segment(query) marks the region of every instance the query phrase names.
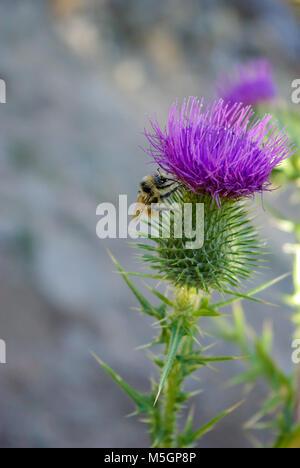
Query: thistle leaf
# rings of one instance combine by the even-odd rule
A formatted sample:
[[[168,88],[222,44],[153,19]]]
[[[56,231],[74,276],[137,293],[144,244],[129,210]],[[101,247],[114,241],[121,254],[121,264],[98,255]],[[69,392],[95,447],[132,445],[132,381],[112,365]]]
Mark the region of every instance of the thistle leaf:
[[[169,306],[173,308],[175,307],[174,303],[165,296],[155,289],[148,286],[147,286],[150,291],[164,303]]]
[[[278,442],[277,443],[274,448],[300,448],[300,425],[293,429],[292,431],[289,435]]]
[[[193,422],[195,410],[194,407],[191,407],[190,411],[189,411],[184,429],[182,435],[178,435],[178,447],[181,448],[187,447],[186,442],[190,437],[193,433]]]
[[[164,367],[160,382],[158,392],[154,403],[154,407],[157,402],[165,383],[168,376],[173,366],[174,361],[180,344],[183,337],[185,336],[186,332],[182,325],[181,319],[177,324],[173,326],[172,331],[169,347]]]
[[[159,280],[164,280],[164,277],[159,275],[153,275],[144,273],[130,272],[125,272],[124,270],[124,274],[128,275],[126,276],[130,276],[144,278]],[[123,274],[122,272],[121,274]]]
[[[283,402],[283,398],[282,395],[276,395],[270,399],[267,400],[262,409],[253,416],[244,426],[245,429],[252,429],[257,427],[257,423],[259,423],[262,418],[267,415],[273,411]]]
[[[212,307],[202,307],[198,310],[192,313],[196,317],[219,317],[223,315],[215,310],[215,307],[211,306]]]
[[[145,395],[135,391],[132,387],[128,384],[114,371],[99,358],[95,353],[91,352],[91,354],[102,367],[134,402],[137,407],[137,414],[141,414],[146,413],[152,408],[152,399]]]
[[[241,299],[245,299],[262,304],[271,306],[275,307],[275,305],[271,303],[265,301],[248,295],[249,294],[244,294],[229,290],[223,290],[222,292],[225,294],[227,294],[235,296],[235,301]],[[233,302],[232,300],[228,300],[217,304],[215,307],[221,307],[225,305],[232,304]]]
[[[260,286],[252,290],[245,294],[241,294],[233,291],[222,291],[224,292],[231,295],[236,296],[232,298],[225,301],[219,302],[214,304],[214,307],[217,308],[223,307],[234,303],[242,299],[246,299],[261,303],[266,304],[265,302],[253,297],[256,294],[272,286],[281,281],[291,275],[289,274],[291,273],[287,273]]]
[[[178,436],[179,446],[180,448],[184,447],[188,447],[192,445],[195,441],[199,440],[207,433],[212,430],[215,425],[223,418],[228,415],[244,403],[244,401],[242,401],[230,408],[231,409],[226,410],[211,420],[203,426],[198,430],[193,432],[191,429],[191,423],[189,418],[184,431],[183,434]]]
[[[264,371],[265,376],[271,381],[276,384],[284,386],[285,388],[289,388],[291,384],[289,378],[282,372],[274,361],[271,357],[266,351],[261,341],[257,340],[255,343],[255,349],[257,354],[261,361]]]
[[[222,357],[204,357],[202,356],[198,359],[202,362],[220,362],[231,361],[235,360],[246,359],[246,357],[244,356],[240,356],[236,357],[232,356],[226,357],[220,356]]]
[[[249,371],[242,373],[241,373],[237,376],[233,378],[228,382],[226,386],[228,387],[232,387],[241,384],[247,383],[247,384],[256,382],[259,377],[260,377],[260,373],[258,371],[250,370]]]
[[[143,312],[149,315],[160,319],[163,317],[161,308],[154,307],[137,289],[132,282],[128,277],[128,274],[126,273],[118,262],[109,250],[108,249],[108,253],[113,262],[122,276],[124,280],[137,299],[140,304],[141,304]]]
[[[237,360],[241,359],[245,359],[245,356],[237,357],[230,356],[226,357],[220,356],[222,357],[210,357],[202,356],[201,354],[193,353],[189,354],[191,355],[182,356],[184,357],[178,356],[178,359],[182,362],[186,362],[192,364],[196,364],[205,365],[205,363],[214,362],[221,362]]]
[[[200,389],[192,392],[184,392],[177,398],[177,402],[182,403],[187,401],[188,400],[197,396],[203,392],[204,391]]]

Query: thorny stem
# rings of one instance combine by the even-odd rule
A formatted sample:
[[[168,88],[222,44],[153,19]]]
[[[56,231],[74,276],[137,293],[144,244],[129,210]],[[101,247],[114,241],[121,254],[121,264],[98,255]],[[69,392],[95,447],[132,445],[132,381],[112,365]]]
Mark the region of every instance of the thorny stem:
[[[177,400],[181,391],[181,387],[182,383],[178,377],[180,373],[180,365],[176,361],[170,373],[166,383],[165,398],[164,412],[163,417],[164,421],[165,435],[163,443],[163,448],[170,448],[174,446],[174,437],[176,430],[177,416],[178,406]]]
[[[182,393],[182,387],[185,376],[183,366],[180,360],[176,359],[166,381],[165,389],[163,393],[162,412],[161,418],[164,430],[164,436],[159,445],[159,448],[171,448],[176,446],[177,418],[180,407],[179,398]],[[185,323],[190,323],[190,335],[184,337],[183,342],[179,349],[178,354],[182,357],[192,352],[193,346],[195,329],[194,324],[196,320],[193,316],[193,312],[196,304],[199,298],[193,291],[189,291],[185,288],[179,288],[175,294],[175,298],[174,317],[180,325],[185,319]],[[167,354],[170,344],[170,333],[169,338],[166,344],[166,350],[165,354]]]

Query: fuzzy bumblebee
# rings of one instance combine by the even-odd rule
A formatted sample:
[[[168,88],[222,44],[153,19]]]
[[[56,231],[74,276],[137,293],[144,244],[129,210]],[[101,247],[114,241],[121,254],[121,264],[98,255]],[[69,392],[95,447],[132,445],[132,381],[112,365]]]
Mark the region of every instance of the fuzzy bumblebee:
[[[146,211],[151,218],[153,211],[152,205],[157,205],[159,204],[168,198],[175,192],[178,190],[179,186],[178,182],[173,179],[169,177],[159,169],[155,173],[144,177],[140,184],[139,196],[137,202],[135,213],[133,217],[138,218]]]

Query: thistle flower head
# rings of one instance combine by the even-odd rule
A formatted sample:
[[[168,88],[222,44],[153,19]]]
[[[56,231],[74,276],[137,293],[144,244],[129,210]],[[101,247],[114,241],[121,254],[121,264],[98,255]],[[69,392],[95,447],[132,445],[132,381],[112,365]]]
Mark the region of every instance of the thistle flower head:
[[[170,107],[167,127],[162,129],[156,120],[150,122],[152,127],[152,131],[145,131],[145,135],[150,143],[150,148],[147,152],[160,167],[177,178],[183,185],[197,194],[209,193],[219,204],[222,198],[237,199],[270,189],[270,177],[272,169],[293,153],[293,146],[284,130],[279,131],[276,122],[271,122],[271,116],[267,115],[260,120],[253,121],[253,113],[250,107],[244,107],[240,104],[227,105],[222,99],[204,107],[203,101],[196,98],[188,98],[179,109],[177,101]]]
[[[240,102],[246,105],[255,105],[265,101],[269,101],[275,98],[276,94],[276,89],[273,77],[271,65],[266,59],[258,59],[248,62],[247,64],[238,66],[234,74],[228,74],[221,77],[217,84],[217,92],[219,97],[223,98],[225,102],[231,103]]]
[[[170,204],[178,204],[183,212],[188,203],[195,209],[200,202],[204,208],[204,219],[198,220],[195,214],[191,218],[194,231],[200,224],[203,228],[203,247],[185,248],[188,236],[185,232],[185,219],[178,220],[171,212],[171,225],[175,228],[182,227],[183,237],[177,236],[174,231],[171,235],[160,238],[150,237],[156,244],[152,247],[139,246],[149,252],[144,255],[144,260],[175,285],[207,291],[214,289],[223,290],[227,285],[237,286],[241,280],[252,276],[261,259],[261,246],[258,235],[248,218],[248,211],[245,204],[239,199],[270,189],[270,176],[273,168],[293,153],[293,146],[285,132],[279,130],[277,124],[271,122],[271,116],[267,115],[260,120],[254,120],[251,108],[238,103],[228,104],[220,100],[206,106],[196,98],[188,98],[179,109],[177,102],[172,105],[169,114],[167,126],[163,129],[156,120],[151,121],[152,131],[144,131],[150,146],[148,153],[159,166],[180,182],[180,191],[171,196]],[[165,225],[162,219],[161,229]]]

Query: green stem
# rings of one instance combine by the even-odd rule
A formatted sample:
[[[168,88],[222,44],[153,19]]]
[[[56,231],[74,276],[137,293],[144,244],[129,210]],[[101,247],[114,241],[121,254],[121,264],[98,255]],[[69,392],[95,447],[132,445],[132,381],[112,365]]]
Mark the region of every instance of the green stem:
[[[165,436],[163,442],[163,448],[169,448],[174,447],[176,427],[177,423],[178,400],[179,394],[180,396],[182,382],[178,377],[180,374],[180,365],[176,362],[173,367],[168,377],[166,384],[166,388],[164,396],[164,412],[163,416]]]
[[[160,448],[169,448],[176,447],[177,427],[177,417],[181,407],[179,399],[183,392],[183,384],[185,376],[184,367],[180,359],[175,359],[173,366],[167,377],[162,397],[162,412],[161,417],[164,435],[159,445]],[[196,320],[192,315],[199,300],[199,296],[195,295],[195,291],[190,291],[184,288],[180,288],[175,293],[174,311],[173,318],[177,324],[179,331],[184,321],[185,327],[189,329],[189,334],[185,337],[178,351],[178,357],[182,357],[192,352],[194,339],[193,336],[195,329],[194,325]],[[168,333],[165,354],[167,355],[171,342],[171,333]]]

